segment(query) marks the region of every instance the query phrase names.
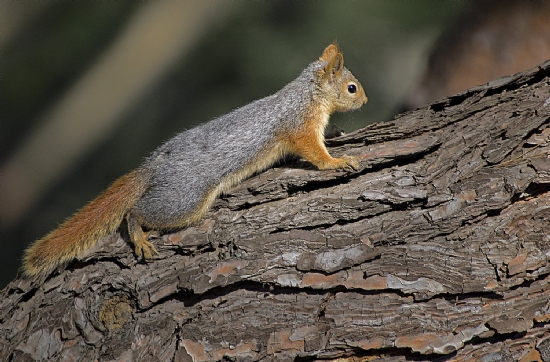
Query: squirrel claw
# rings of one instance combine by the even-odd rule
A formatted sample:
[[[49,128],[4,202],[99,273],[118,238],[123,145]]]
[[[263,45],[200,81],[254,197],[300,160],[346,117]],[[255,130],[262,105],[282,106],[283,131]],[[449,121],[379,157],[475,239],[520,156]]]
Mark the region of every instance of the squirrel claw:
[[[153,253],[158,255],[158,252],[152,243],[148,241],[145,240],[140,242],[140,244],[136,244],[134,249],[137,256],[140,256],[144,258],[142,259],[152,259],[153,257]]]
[[[356,171],[359,169],[360,165],[360,161],[358,157],[344,155],[338,159],[340,162],[339,168],[350,171]]]
[[[147,232],[142,232],[142,235],[134,240],[134,250],[135,254],[139,257],[143,257],[143,259],[153,259],[153,253],[158,255],[158,252],[155,247],[151,242],[147,240],[151,231]]]
[[[331,158],[317,167],[321,170],[347,170],[349,171],[358,170],[360,165],[360,161],[358,157],[352,156],[343,155],[342,157],[338,158]]]

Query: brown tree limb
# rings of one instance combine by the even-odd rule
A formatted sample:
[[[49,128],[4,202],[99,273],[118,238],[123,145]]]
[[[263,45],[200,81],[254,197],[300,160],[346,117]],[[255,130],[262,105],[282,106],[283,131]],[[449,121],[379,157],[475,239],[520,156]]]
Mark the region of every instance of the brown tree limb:
[[[550,61],[529,71],[489,83],[400,116],[391,122],[373,125],[328,142],[333,154],[360,155],[364,161],[359,172],[323,172],[310,169],[304,164],[282,165],[249,179],[219,200],[200,224],[173,234],[160,235],[156,243],[160,255],[150,264],[136,260],[124,234],[112,236],[85,257],[43,280],[14,280],[0,294],[0,353],[3,361],[47,360],[52,361],[128,360],[147,361],[274,360],[309,360],[346,358],[350,360],[457,360],[550,361],[550,80]]]

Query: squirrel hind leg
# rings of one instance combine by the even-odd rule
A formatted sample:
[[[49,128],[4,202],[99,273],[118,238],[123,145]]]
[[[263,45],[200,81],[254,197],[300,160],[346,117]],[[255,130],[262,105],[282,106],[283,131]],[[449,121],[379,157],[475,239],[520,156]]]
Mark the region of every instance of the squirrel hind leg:
[[[145,259],[152,259],[153,254],[158,254],[158,252],[152,243],[148,239],[151,231],[144,232],[142,228],[137,217],[130,213],[126,217],[130,239],[134,247],[134,251],[137,257],[142,257]]]

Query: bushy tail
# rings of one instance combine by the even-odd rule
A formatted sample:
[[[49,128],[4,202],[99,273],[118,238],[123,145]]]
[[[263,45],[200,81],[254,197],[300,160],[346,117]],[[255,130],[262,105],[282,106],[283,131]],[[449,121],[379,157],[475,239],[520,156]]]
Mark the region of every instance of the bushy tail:
[[[103,237],[116,231],[126,214],[141,197],[148,187],[148,177],[139,168],[119,178],[110,187],[64,222],[60,227],[33,243],[25,252],[23,264],[24,273],[28,276],[49,273],[59,266],[81,255]]]

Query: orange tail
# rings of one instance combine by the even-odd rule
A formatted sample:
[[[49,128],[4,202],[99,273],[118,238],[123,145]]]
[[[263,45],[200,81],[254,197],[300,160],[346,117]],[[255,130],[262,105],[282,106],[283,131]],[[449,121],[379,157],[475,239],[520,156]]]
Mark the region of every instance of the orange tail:
[[[59,266],[79,256],[106,235],[113,233],[117,230],[126,214],[145,192],[148,186],[147,177],[139,169],[131,172],[119,178],[110,187],[64,222],[60,227],[50,233],[43,238],[33,243],[25,252],[23,264],[24,273],[28,276],[49,273]]]

